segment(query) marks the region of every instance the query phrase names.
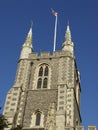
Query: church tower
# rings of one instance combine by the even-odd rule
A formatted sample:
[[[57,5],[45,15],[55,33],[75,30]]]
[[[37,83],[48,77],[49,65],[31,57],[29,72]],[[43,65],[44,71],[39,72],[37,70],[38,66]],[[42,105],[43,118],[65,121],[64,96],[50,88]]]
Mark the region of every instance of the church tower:
[[[68,24],[67,27],[64,42],[62,46],[62,50],[58,51],[55,51],[51,56],[51,54],[47,52],[42,52],[39,56],[38,53],[33,52],[32,37],[32,28],[31,28],[23,45],[22,48],[19,61],[18,62],[18,66],[15,79],[15,82],[13,86],[9,91],[7,95],[4,110],[4,114],[6,118],[7,118],[9,122],[9,126],[10,127],[5,130],[10,130],[10,128],[15,127],[18,125],[22,125],[22,130],[75,130],[77,127],[77,130],[83,130],[83,127],[81,125],[80,104],[80,94],[81,90],[80,81],[80,74],[77,68],[76,61],[74,54],[74,45],[72,41],[70,28]]]

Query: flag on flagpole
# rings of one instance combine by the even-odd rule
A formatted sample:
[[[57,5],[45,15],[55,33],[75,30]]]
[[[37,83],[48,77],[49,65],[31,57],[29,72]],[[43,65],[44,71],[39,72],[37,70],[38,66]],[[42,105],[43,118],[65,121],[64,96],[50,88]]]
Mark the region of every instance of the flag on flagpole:
[[[59,15],[58,14],[56,11],[52,9],[52,14],[55,16]]]
[[[55,17],[55,22],[54,35],[54,41],[53,52],[55,52],[56,46],[56,39],[57,27],[57,18],[58,14],[55,10],[51,9],[52,11],[52,13]]]

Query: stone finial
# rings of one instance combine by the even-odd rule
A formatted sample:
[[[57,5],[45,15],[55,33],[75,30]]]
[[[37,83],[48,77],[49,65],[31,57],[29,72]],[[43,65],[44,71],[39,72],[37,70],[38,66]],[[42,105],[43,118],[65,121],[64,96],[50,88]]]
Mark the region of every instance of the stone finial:
[[[30,28],[30,29],[27,36],[25,41],[22,47],[20,58],[21,59],[23,59],[28,58],[29,54],[31,54],[33,49],[32,44],[32,28]]]
[[[25,41],[23,45],[23,47],[28,47],[33,48],[32,45],[32,28],[30,28],[30,29],[27,36]]]
[[[65,40],[62,46],[62,50],[68,52],[73,55],[74,53],[73,54],[74,50],[73,47],[74,47],[71,36],[71,33],[70,28],[68,23],[65,35]]]
[[[68,23],[65,35],[65,40],[62,46],[62,49],[65,45],[70,44],[72,45],[73,44],[72,41],[70,28]]]

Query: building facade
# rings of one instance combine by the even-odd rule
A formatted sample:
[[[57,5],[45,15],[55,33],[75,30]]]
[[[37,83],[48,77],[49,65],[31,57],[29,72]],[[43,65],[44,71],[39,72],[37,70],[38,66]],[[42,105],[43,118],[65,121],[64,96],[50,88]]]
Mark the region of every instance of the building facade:
[[[55,51],[51,56],[51,54],[47,52],[43,52],[39,55],[33,51],[32,36],[32,28],[30,28],[30,30],[23,45],[18,63],[18,67],[17,70],[14,84],[7,94],[6,99],[4,110],[4,114],[7,119],[8,119],[9,123],[9,128],[6,130],[10,130],[10,128],[15,127],[18,125],[22,125],[22,130],[75,130],[75,129],[79,130],[83,130],[85,128],[81,125],[80,102],[80,94],[81,90],[80,81],[80,74],[77,67],[74,52],[74,45],[72,41],[70,29],[68,24],[66,31],[64,42],[62,46],[62,50],[58,51]],[[96,127],[92,126],[88,128],[90,129],[88,130],[96,130]]]

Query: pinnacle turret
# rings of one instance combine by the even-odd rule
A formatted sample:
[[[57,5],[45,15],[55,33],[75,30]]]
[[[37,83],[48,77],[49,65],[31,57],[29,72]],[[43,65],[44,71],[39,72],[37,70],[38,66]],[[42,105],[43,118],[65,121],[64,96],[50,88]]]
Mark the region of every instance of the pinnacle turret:
[[[32,27],[31,27],[28,33],[25,41],[22,47],[21,56],[20,54],[20,59],[23,59],[28,58],[29,54],[32,53],[33,48],[32,43]]]
[[[32,28],[30,28],[30,29],[27,36],[25,41],[23,45],[23,47],[28,47],[33,48],[32,45]]]
[[[71,34],[69,25],[67,25],[67,31],[66,29],[65,39],[67,43],[70,42],[71,42]]]
[[[65,40],[62,46],[63,47],[67,44],[73,44],[72,41],[71,37],[71,33],[70,28],[68,23],[65,35]]]
[[[65,35],[65,40],[62,46],[62,50],[71,52],[72,54],[73,52],[73,44],[71,36],[71,33],[70,28],[68,23]]]

